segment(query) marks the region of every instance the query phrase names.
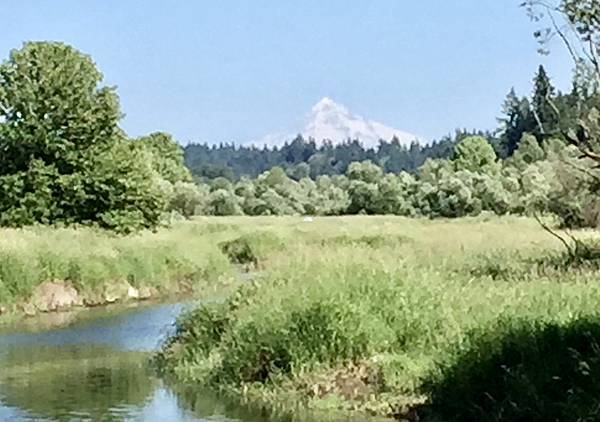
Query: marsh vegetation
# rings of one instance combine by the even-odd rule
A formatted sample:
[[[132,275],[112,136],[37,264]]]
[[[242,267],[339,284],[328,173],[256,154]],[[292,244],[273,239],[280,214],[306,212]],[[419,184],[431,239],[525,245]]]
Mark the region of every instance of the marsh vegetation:
[[[565,258],[562,245],[533,219],[488,217],[430,221],[390,217],[347,217],[325,218],[309,223],[293,218],[237,218],[193,224],[220,225],[222,238],[243,239],[244,256],[254,250],[265,269],[251,282],[242,284],[226,300],[206,304],[180,318],[176,332],[156,360],[161,370],[180,381],[196,383],[270,407],[356,410],[387,416],[409,415],[417,409],[422,415],[445,419],[461,410],[461,417],[488,421],[506,414],[516,418],[592,417],[594,410],[593,372],[598,370],[595,333],[600,299],[596,267],[585,266],[576,271],[556,264]],[[580,232],[580,237],[595,238],[592,232]]]

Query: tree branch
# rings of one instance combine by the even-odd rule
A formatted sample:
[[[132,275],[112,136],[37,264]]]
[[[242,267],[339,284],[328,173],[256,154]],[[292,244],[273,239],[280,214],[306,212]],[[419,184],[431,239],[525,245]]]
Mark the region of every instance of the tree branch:
[[[558,239],[565,247],[568,251],[569,255],[574,256],[574,253],[570,244],[562,237],[543,222],[537,213],[534,213],[534,217],[543,229],[554,237]]]

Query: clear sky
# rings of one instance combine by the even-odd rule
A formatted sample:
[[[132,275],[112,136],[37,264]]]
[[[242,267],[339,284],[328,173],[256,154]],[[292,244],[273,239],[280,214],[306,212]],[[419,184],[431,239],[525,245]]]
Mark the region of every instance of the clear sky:
[[[10,50],[29,40],[57,40],[66,42],[91,55],[105,75],[106,83],[117,86],[125,116],[122,126],[132,137],[159,130],[170,132],[181,142],[198,141],[215,142],[228,141],[245,142],[298,125],[316,101],[327,95],[356,113],[429,139],[439,137],[458,127],[494,129],[506,93],[513,85],[520,94],[529,94],[534,71],[543,62],[559,89],[569,89],[572,65],[558,42],[549,57],[539,57],[532,33],[536,28],[518,5],[522,0],[205,0],[107,0],[97,1],[65,0],[0,1],[3,17],[0,29],[0,57],[6,58]]]

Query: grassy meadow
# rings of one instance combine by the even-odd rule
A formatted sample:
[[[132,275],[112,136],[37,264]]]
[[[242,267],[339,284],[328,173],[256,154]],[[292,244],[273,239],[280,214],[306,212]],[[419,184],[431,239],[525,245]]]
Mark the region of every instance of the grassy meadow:
[[[220,283],[225,285],[232,280],[232,266],[216,245],[222,238],[219,225],[195,224],[184,224],[170,228],[123,237],[105,231],[86,228],[60,228],[38,227],[19,229],[0,229],[0,305],[8,309],[17,309],[27,301],[37,286],[46,281],[65,281],[71,284],[85,297],[92,297],[121,284],[151,288],[156,296],[189,291],[200,293]]]
[[[300,217],[210,217],[179,223],[171,228],[124,237],[88,229],[32,228],[0,231],[0,306],[12,307],[25,302],[39,284],[49,280],[67,281],[85,296],[116,283],[151,287],[160,295],[184,291],[215,298],[180,318],[176,334],[155,358],[160,370],[177,383],[196,384],[281,411],[299,408],[366,412],[377,415],[434,420],[591,420],[598,417],[600,388],[594,380],[600,373],[600,275],[594,261],[567,265],[562,245],[530,218],[485,216],[452,220],[433,220],[392,217],[357,216],[321,218],[306,222]],[[594,238],[594,232],[578,232],[579,237]]]
[[[232,218],[193,223],[222,228],[222,233],[239,233],[225,248],[234,261],[257,267],[259,271],[225,300],[206,304],[180,319],[177,334],[157,357],[158,366],[178,380],[208,385],[250,401],[283,410],[299,407],[321,410],[350,410],[411,419],[417,414],[428,420],[586,420],[597,417],[600,389],[593,380],[600,371],[600,324],[600,288],[594,263],[567,264],[560,243],[532,219],[511,217],[484,217],[434,221],[387,217],[338,217],[305,222],[298,218]],[[579,237],[594,237],[593,232],[580,232]]]

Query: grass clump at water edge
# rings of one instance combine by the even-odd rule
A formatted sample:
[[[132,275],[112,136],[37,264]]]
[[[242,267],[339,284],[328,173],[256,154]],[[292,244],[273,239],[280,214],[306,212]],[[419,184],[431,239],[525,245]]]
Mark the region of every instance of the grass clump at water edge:
[[[508,242],[503,220],[484,222],[429,222],[372,218],[369,235],[384,238],[374,248],[372,242],[346,241],[364,236],[359,226],[354,231],[338,218],[289,232],[285,223],[272,228],[284,241],[289,233],[296,235],[286,255],[270,262],[269,270],[258,282],[244,285],[226,301],[197,309],[180,320],[177,333],[158,355],[159,366],[177,379],[199,383],[275,408],[344,409],[398,417],[410,417],[418,411],[422,418],[448,420],[449,413],[444,410],[444,397],[456,399],[460,393],[466,408],[480,406],[475,389],[478,383],[467,381],[471,375],[455,376],[453,370],[467,349],[472,365],[463,367],[469,375],[489,370],[489,364],[480,357],[492,356],[488,344],[503,357],[504,342],[521,337],[499,328],[502,320],[519,320],[518,326],[543,336],[545,327],[565,327],[578,321],[593,321],[600,301],[599,287],[589,281],[597,277],[595,270],[532,272],[527,259],[556,254],[560,246],[527,220],[512,220],[516,238]],[[508,277],[492,277],[484,271],[473,271],[482,265],[481,252],[491,258],[505,254],[516,256]],[[571,405],[567,393],[563,403],[535,415],[566,415]],[[565,381],[556,388],[566,393],[575,384]],[[401,235],[410,238],[410,242],[386,241]],[[443,386],[461,383],[450,395]],[[492,408],[489,420],[504,420],[498,414]],[[576,337],[565,336],[563,352]],[[596,366],[587,348],[585,362]],[[471,420],[469,414],[456,414],[457,420]],[[528,383],[526,371],[520,388]],[[323,237],[316,248],[314,239]],[[518,359],[507,363],[518,366]]]

